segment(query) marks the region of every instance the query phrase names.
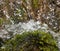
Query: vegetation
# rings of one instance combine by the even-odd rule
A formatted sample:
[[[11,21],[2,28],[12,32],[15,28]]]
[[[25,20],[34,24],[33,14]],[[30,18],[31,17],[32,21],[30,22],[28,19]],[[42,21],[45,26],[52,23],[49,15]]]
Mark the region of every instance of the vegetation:
[[[21,23],[24,22],[23,24],[24,26],[25,22],[27,22],[32,19],[35,21],[38,21],[42,24],[37,23],[39,22],[36,23],[42,26],[44,29],[43,24],[47,24],[48,30],[51,30],[55,32],[55,33],[59,33],[60,35],[59,31],[60,33],[60,1],[58,0],[0,0],[0,31],[1,29],[0,34],[4,35],[2,37],[8,36],[6,34],[10,35],[10,39],[9,39],[5,41],[2,41],[5,39],[0,38],[0,51],[58,51],[57,43],[55,39],[54,39],[50,33],[46,33],[42,31],[39,30],[30,32],[25,32],[21,34],[19,34],[13,35],[15,34],[13,33],[18,32],[16,31],[20,29],[18,26],[19,26],[22,27],[18,24],[21,22]],[[16,27],[17,30],[14,31],[14,32],[9,30],[12,30]],[[13,26],[16,25],[17,25],[17,26]],[[60,38],[59,41],[60,43]],[[11,27],[13,28],[10,28]],[[1,33],[2,32],[4,33]]]
[[[59,22],[60,18],[60,7],[59,0],[19,0],[21,1],[15,0],[17,1],[13,0],[14,1],[10,0],[2,0],[0,6],[0,15],[1,13],[0,17],[3,17],[1,18],[6,19],[8,17],[11,17],[7,20],[11,20],[9,19],[13,20],[14,23],[25,22],[31,19],[32,19],[36,20],[34,21],[39,20],[42,24],[45,23],[49,26],[49,29],[50,27],[53,31],[58,32],[59,32],[60,28],[59,25],[60,27],[60,20]],[[6,20],[4,21],[8,22]]]
[[[0,28],[3,24],[3,20],[4,19],[0,18]]]
[[[0,50],[2,51],[58,51],[58,49],[56,39],[55,41],[51,34],[43,32],[44,31],[37,30],[36,31],[26,32],[25,32],[21,34],[16,34],[14,37],[7,41],[6,42],[5,46],[3,47],[6,47]]]

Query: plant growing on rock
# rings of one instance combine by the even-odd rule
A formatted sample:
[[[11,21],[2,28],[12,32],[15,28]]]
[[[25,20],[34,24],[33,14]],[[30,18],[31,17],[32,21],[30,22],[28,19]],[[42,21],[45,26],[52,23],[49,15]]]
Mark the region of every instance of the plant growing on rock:
[[[8,40],[6,44],[5,43],[5,48],[3,49],[0,50],[3,51],[1,50],[7,51],[58,51],[58,49],[56,39],[55,41],[51,34],[43,32],[44,31],[37,30],[35,31],[27,32],[23,32],[25,33],[15,35],[12,39]]]

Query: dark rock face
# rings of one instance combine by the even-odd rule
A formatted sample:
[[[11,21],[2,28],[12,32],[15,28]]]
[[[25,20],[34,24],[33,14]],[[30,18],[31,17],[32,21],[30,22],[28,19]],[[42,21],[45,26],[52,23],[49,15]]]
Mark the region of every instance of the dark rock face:
[[[0,47],[2,47],[4,42],[2,38],[0,38]]]

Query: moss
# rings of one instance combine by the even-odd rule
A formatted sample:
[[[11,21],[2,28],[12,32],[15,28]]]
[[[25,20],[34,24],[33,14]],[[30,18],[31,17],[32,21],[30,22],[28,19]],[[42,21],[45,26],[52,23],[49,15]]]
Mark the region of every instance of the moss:
[[[44,31],[36,30],[38,31],[25,32],[24,33],[15,35],[13,38],[8,41],[7,40],[6,46],[4,50],[7,51],[58,51],[57,43],[54,39],[51,34],[43,32]]]
[[[0,25],[1,27],[3,23],[3,19],[1,18],[0,18]]]

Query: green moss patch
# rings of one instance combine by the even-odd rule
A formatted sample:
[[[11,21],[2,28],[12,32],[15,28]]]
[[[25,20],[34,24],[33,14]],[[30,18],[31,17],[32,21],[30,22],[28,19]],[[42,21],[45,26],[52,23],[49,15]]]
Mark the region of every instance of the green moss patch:
[[[25,32],[24,33],[15,35],[12,39],[8,40],[6,44],[4,49],[2,50],[5,51],[58,51],[58,49],[56,39],[55,41],[51,34],[43,32],[44,31],[36,30],[38,31]]]

